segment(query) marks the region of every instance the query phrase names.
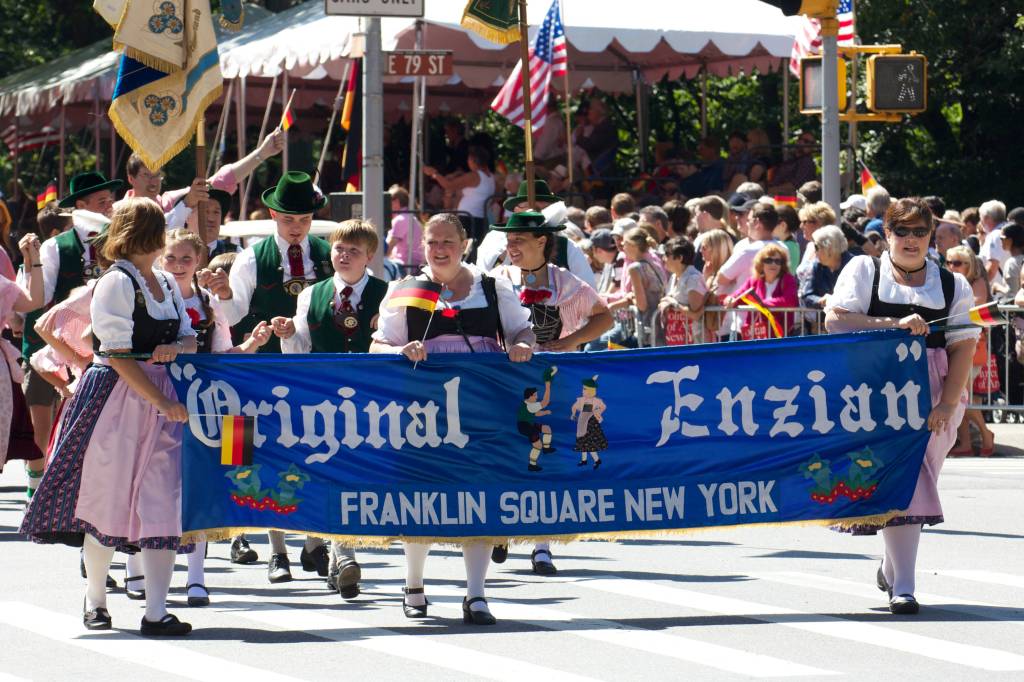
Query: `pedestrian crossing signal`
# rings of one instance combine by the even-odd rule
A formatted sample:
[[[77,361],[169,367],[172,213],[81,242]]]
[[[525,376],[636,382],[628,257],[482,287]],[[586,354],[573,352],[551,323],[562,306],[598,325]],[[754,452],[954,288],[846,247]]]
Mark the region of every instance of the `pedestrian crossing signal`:
[[[869,57],[867,65],[867,108],[871,111],[882,113],[919,113],[927,109],[927,60],[924,55],[908,54],[906,55],[876,55]]]
[[[821,114],[823,106],[823,98],[824,90],[822,77],[823,73],[822,56],[810,56],[801,58],[800,65],[800,90],[799,111],[804,114]],[[847,108],[847,67],[845,59],[838,59],[837,64],[837,81],[839,90],[838,106],[839,112],[845,112]]]

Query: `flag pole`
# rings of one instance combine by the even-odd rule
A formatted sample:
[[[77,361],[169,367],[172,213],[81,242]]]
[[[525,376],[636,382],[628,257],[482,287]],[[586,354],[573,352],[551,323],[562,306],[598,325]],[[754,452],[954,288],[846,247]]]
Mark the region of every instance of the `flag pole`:
[[[568,60],[566,60],[566,67],[563,73],[565,96],[565,104],[566,134],[568,173],[568,181],[569,193],[571,194],[573,186],[574,176],[573,148],[572,137],[571,108],[571,95],[568,71]],[[564,30],[566,23],[564,8],[564,2],[559,0],[559,7],[563,29]]]
[[[338,114],[341,107],[341,102],[342,94],[349,78],[351,66],[351,61],[347,62],[343,77],[339,83],[339,87],[333,105],[329,126],[325,136],[316,172],[316,177],[314,181],[319,183],[319,179],[324,163],[326,154],[332,138],[333,128]]]
[[[528,37],[527,10],[527,0],[518,0],[520,25],[521,65],[521,77],[524,114],[525,154],[525,165],[527,188],[528,193],[527,202],[531,210],[536,209],[535,172],[533,154],[532,127],[532,108],[530,86],[530,67]]]
[[[275,75],[273,78],[258,139],[257,148],[263,143],[269,119],[270,112],[273,105],[279,75]],[[254,173],[250,173],[245,180],[240,202],[239,216],[239,220],[244,220],[248,218],[246,212],[249,193]]]
[[[436,311],[436,303],[435,308],[431,310],[430,316],[424,332],[423,338],[420,340],[421,344],[425,343],[429,330],[431,323]],[[418,360],[414,362],[414,371],[420,361]]]
[[[196,132],[196,171],[197,177],[205,181],[207,177],[207,155],[205,135],[205,115],[201,115],[197,123]],[[196,227],[199,235],[206,244],[212,241],[207,233],[211,228],[207,223],[207,201],[200,201],[195,208],[197,216]],[[213,229],[219,230],[219,226]],[[213,235],[215,239],[219,235]]]

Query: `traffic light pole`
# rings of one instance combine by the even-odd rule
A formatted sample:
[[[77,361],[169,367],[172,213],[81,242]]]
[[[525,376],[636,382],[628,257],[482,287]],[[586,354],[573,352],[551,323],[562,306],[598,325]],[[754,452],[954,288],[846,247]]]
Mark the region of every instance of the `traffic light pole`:
[[[839,158],[840,147],[839,116],[838,47],[837,43],[838,23],[835,15],[821,19],[822,53],[823,57],[822,68],[823,99],[822,114],[822,178],[823,200],[830,205],[839,217],[841,196]]]

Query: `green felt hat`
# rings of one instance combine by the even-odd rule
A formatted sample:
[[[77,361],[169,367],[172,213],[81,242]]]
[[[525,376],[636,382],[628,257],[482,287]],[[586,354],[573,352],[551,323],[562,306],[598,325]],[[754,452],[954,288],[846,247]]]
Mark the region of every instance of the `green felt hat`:
[[[502,225],[491,225],[491,229],[504,232],[535,232],[556,233],[563,229],[562,225],[553,226],[545,224],[546,218],[542,213],[534,211],[522,211],[524,212],[515,213],[510,216],[506,224]]]
[[[598,375],[595,375],[591,378],[587,378],[582,381],[582,385],[587,388],[591,388],[596,389],[597,387],[597,381]]]
[[[59,202],[58,207],[63,208],[74,208],[76,201],[94,193],[105,190],[115,191],[121,188],[124,183],[120,180],[108,181],[102,173],[94,171],[87,171],[74,176],[70,181],[69,194]]]
[[[210,199],[215,201],[220,205],[222,216],[226,215],[230,208],[232,195],[224,190],[216,189],[209,189],[209,195]]]
[[[535,199],[549,203],[554,203],[562,200],[559,196],[553,195],[546,181],[537,178],[534,182]],[[506,211],[514,211],[519,204],[528,201],[528,183],[523,180],[520,184],[516,195],[508,198],[503,202],[503,206]]]
[[[290,171],[284,174],[275,188],[267,189],[262,196],[262,201],[269,208],[281,213],[300,215],[312,214],[327,205],[327,198],[316,189],[309,174],[298,171]]]

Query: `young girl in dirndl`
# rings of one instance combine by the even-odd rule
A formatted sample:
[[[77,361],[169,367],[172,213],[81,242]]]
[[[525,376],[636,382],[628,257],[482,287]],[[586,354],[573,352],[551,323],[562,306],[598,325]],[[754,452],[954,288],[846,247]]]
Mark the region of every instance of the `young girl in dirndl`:
[[[91,309],[96,354],[63,415],[59,439],[38,491],[26,513],[21,532],[37,542],[83,546],[88,585],[83,606],[83,624],[90,630],[110,629],[113,623],[106,604],[106,576],[115,547],[133,545],[140,548],[147,581],[145,614],[140,625],[143,636],[185,635],[192,627],[166,612],[166,600],[181,532],[180,509],[180,443],[187,410],[177,399],[165,366],[182,353],[195,353],[196,341],[178,288],[171,277],[153,268],[164,249],[164,214],[152,199],[128,198],[115,210],[104,251],[114,263],[95,287]],[[144,356],[150,360],[128,358],[127,354]]]

